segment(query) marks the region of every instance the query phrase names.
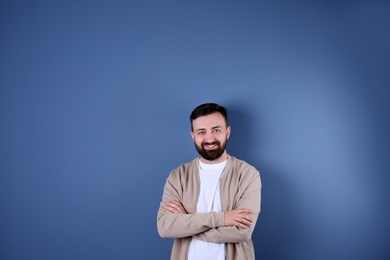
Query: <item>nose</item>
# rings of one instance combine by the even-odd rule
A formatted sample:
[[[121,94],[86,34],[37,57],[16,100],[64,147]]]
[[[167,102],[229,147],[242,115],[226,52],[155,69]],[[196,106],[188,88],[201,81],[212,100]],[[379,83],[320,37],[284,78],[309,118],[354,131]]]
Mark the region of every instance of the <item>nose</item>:
[[[207,132],[204,137],[204,140],[207,142],[211,142],[215,140],[214,133],[212,132]]]

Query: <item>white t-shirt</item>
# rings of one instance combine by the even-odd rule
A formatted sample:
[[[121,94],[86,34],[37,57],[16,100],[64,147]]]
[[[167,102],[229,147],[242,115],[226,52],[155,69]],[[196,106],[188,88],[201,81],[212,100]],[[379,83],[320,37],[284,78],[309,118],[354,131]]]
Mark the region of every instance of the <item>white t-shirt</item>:
[[[221,212],[220,185],[220,180],[226,163],[226,159],[224,162],[216,164],[204,164],[199,159],[199,169],[201,185],[200,186],[200,192],[197,205],[197,213],[214,212]],[[188,260],[225,260],[225,243],[214,243],[202,241],[193,237],[190,246],[188,256]]]

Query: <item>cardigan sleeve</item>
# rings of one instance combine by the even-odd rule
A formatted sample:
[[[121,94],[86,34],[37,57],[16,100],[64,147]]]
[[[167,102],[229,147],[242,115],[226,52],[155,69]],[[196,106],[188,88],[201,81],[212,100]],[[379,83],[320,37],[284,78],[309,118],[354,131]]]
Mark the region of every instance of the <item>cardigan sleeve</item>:
[[[244,229],[233,226],[225,227],[225,226],[213,228],[207,230],[195,236],[199,239],[207,242],[224,243],[237,243],[246,241],[250,239],[251,237],[257,221],[257,219],[261,209],[261,183],[260,176],[257,171],[255,175],[254,173],[251,178],[249,178],[244,187],[240,187],[240,189],[244,189],[244,193],[239,200],[235,209],[244,208],[252,209],[254,213],[250,215],[253,219],[252,225],[248,228]]]
[[[173,200],[180,202],[184,207],[186,206],[182,198],[182,186],[177,172],[172,172],[168,178],[165,185],[164,190],[157,217],[157,226],[159,235],[164,238],[180,238],[193,236],[202,232],[212,229],[220,227],[224,225],[224,212],[218,212],[196,213],[190,214],[168,213],[164,211],[164,204]]]

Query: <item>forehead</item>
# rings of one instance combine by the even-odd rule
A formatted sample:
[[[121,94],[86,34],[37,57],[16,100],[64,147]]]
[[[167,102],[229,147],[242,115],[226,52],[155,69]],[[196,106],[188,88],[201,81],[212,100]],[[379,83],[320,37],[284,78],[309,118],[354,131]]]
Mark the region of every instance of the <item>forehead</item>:
[[[219,126],[220,127],[226,127],[226,123],[224,118],[221,113],[216,112],[209,115],[203,116],[201,116],[192,121],[193,128],[194,130],[201,129],[207,129]]]

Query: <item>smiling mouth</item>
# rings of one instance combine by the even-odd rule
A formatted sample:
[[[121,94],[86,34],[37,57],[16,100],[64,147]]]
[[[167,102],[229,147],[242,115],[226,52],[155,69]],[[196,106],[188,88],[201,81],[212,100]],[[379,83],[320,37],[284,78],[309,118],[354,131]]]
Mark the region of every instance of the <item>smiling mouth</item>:
[[[212,150],[218,148],[218,143],[216,142],[212,142],[214,143],[207,143],[203,144],[203,148],[208,150]]]

